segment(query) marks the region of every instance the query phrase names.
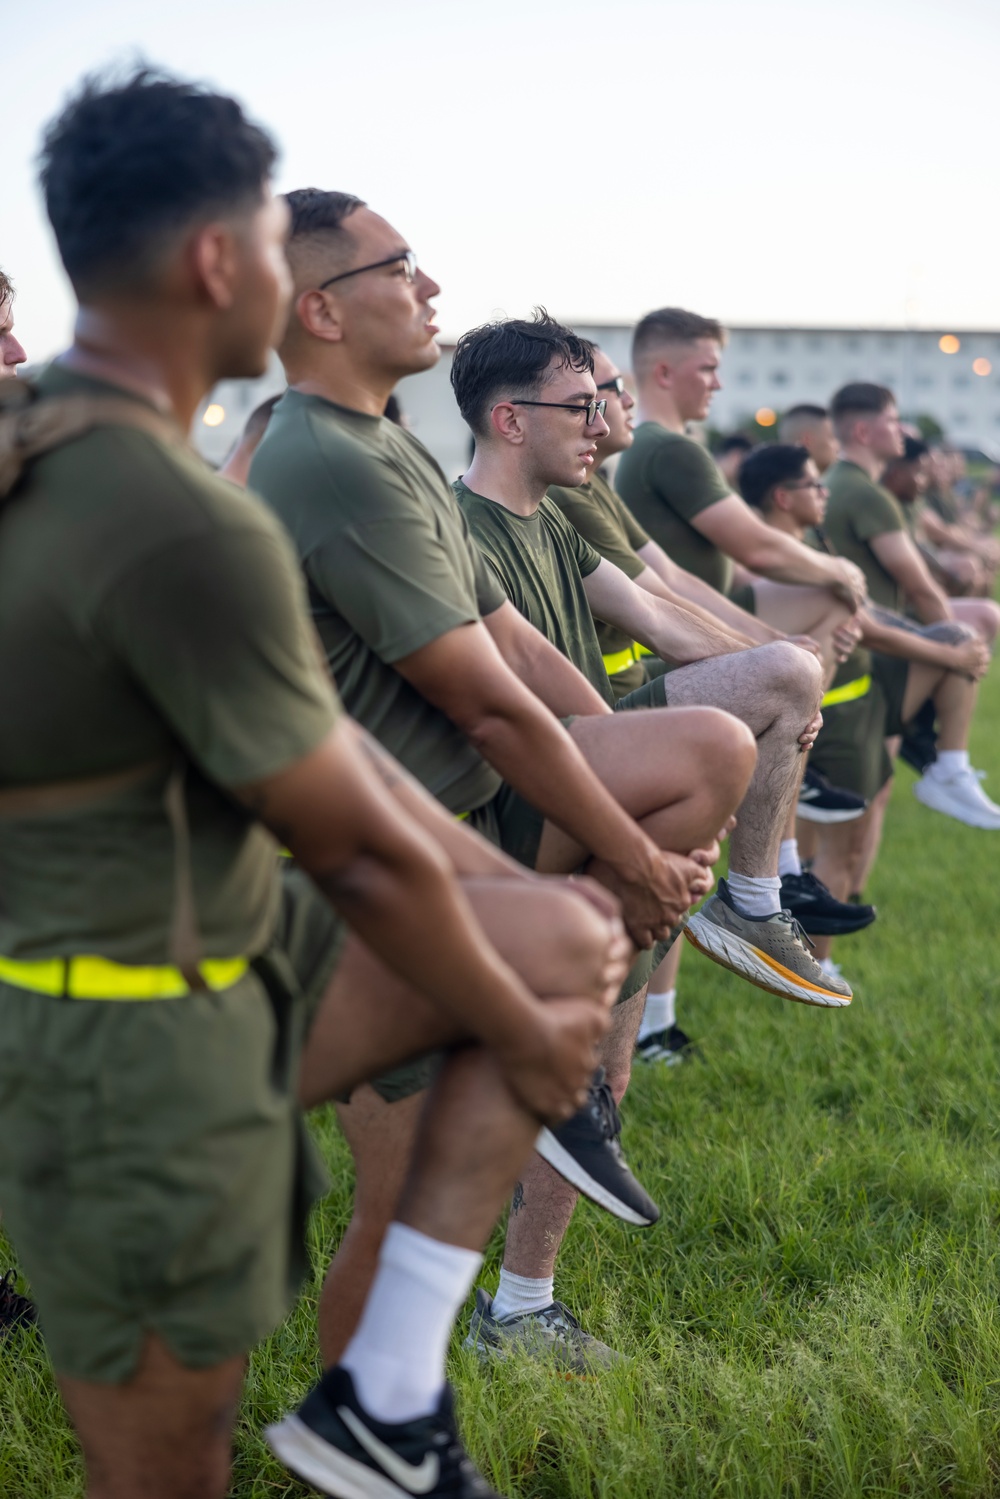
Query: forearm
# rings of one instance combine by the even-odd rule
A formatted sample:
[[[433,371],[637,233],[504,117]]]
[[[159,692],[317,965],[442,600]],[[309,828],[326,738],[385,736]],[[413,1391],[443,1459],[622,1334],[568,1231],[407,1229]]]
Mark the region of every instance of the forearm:
[[[643,613],[643,618],[632,621],[635,638],[663,659],[682,665],[750,648],[751,642],[746,636],[730,631],[705,610],[659,600]]]
[[[915,586],[906,591],[907,600],[916,616],[925,624],[934,623],[951,618],[951,614],[946,597],[933,583],[929,576],[926,585]]]
[[[729,633],[744,638],[748,644],[762,644],[785,638],[782,633],[746,611],[698,577],[678,567],[675,574],[674,590],[678,597],[695,612],[708,614],[724,626]]]
[[[357,729],[360,747],[369,760],[376,775],[415,822],[434,837],[460,875],[500,876],[531,880],[531,872],[466,826],[464,822],[450,813],[365,730]]]
[[[556,718],[607,714],[613,710],[573,663],[539,634],[540,645],[522,654],[515,669],[522,681]]]
[[[880,623],[865,611],[862,615],[863,629],[861,639],[863,645],[882,654],[934,666],[947,665],[949,661],[949,648],[945,643],[929,639],[916,633]]]
[[[738,555],[737,560],[750,571],[773,581],[803,586],[832,587],[836,576],[835,568],[831,564],[831,559],[777,530],[768,527],[765,535],[745,554]]]

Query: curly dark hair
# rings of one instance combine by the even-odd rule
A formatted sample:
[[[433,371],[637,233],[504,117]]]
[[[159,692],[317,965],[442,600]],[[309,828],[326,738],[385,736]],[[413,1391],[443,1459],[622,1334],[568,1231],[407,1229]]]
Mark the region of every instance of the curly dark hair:
[[[541,390],[553,360],[558,360],[560,366],[593,373],[594,365],[593,345],[553,319],[543,308],[536,308],[532,320],[506,319],[484,324],[463,334],[457,344],[451,368],[451,382],[461,414],[475,435],[482,435],[488,428],[489,411],[503,393],[534,399]]]

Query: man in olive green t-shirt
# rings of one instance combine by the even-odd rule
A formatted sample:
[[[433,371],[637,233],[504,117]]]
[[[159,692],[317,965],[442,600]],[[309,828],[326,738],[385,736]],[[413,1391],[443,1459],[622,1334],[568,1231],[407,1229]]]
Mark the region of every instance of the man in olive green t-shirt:
[[[729,489],[709,454],[687,432],[688,424],[706,420],[717,380],[724,332],[718,322],[681,309],[664,308],[644,316],[633,335],[633,366],[641,418],[632,447],[622,455],[616,476],[617,491],[644,528],[676,562],[723,592],[731,592],[734,562],[753,577],[740,582],[735,598],[787,636],[809,636],[819,643],[828,672],[853,649],[857,631],[844,628],[864,596],[863,577],[855,566],[840,558],[826,558],[771,530]]]
[[[391,1247],[351,1350],[271,1440],[282,1455],[312,1427],[313,1477],[350,1471],[385,1489],[395,1456],[426,1457],[449,1495],[468,1482],[444,1386],[444,1347],[483,1243],[542,1122],[574,1110],[625,963],[606,900],[487,878],[463,895],[454,872],[495,873],[497,856],[410,784],[346,722],[317,656],[288,539],[263,507],[205,469],[182,436],[217,379],[259,376],[288,305],[284,211],[267,188],[275,148],[233,101],[144,69],[106,87],[90,80],[45,133],[41,177],[58,246],[80,302],[77,342],[41,379],[32,418],[0,421],[5,461],[27,463],[16,492],[0,509],[0,819],[0,1028],[0,1205],[38,1304],[60,1387],[85,1452],[90,1490],[118,1498],[214,1499],[226,1489],[232,1429],[247,1351],[285,1315],[306,1268],[303,1215],[317,1188],[296,1103],[306,988],[336,967],[339,935],[332,904],[385,959],[377,964],[353,938],[343,956],[355,982],[326,994],[301,1068],[311,1103],[433,1046],[452,1046]],[[523,980],[485,935],[509,895],[508,936],[554,897],[555,941],[544,931]],[[276,831],[314,882],[279,910]],[[334,1403],[374,1446],[316,1419]],[[441,1294],[435,1307],[414,1293],[431,1259]],[[553,980],[567,1004],[538,1004],[528,983],[551,995]],[[23,401],[25,389],[11,381],[2,402]]]
[[[604,877],[624,898],[626,924],[644,949],[662,936],[667,884],[680,912],[707,883],[704,860],[686,851],[714,841],[727,776],[723,777],[697,836],[664,808],[689,794],[704,757],[731,754],[738,773],[746,766],[735,723],[711,745],[709,725],[676,725],[677,744],[692,754],[655,765],[635,795],[631,782],[631,727],[612,717],[606,691],[599,694],[507,601],[485,567],[442,472],[417,439],[382,417],[400,375],[428,369],[439,357],[430,300],[438,291],[395,228],[351,195],[308,189],[288,194],[293,224],[288,250],[295,280],[294,312],[279,350],[291,389],[276,411],[249,475],[293,535],[308,585],[312,612],[345,705],[457,814],[503,835],[524,863],[569,872],[595,853]],[[353,1328],[406,1160],[422,1101],[381,1103],[365,1088],[338,1111],[359,1167],[353,1226],[331,1267],[320,1305],[321,1340],[326,1358],[335,1357]],[[601,718],[605,732],[600,778],[557,717]],[[666,844],[675,826],[683,856],[663,852],[638,823],[649,812]],[[611,1139],[603,1139],[608,1163],[617,1160]]]

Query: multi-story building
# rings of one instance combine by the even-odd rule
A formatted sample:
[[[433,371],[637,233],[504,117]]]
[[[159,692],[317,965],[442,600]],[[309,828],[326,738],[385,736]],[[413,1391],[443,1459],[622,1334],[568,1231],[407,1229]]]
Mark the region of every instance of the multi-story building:
[[[739,326],[730,329],[721,370],[723,387],[713,402],[711,421],[714,427],[729,431],[757,417],[765,423],[801,400],[825,405],[836,388],[851,380],[874,380],[895,390],[903,414],[933,416],[955,443],[1000,456],[1000,331],[883,329],[778,328]],[[402,381],[397,392],[409,424],[451,476],[458,475],[468,460],[470,437],[455,407],[449,379],[451,351],[447,346],[434,370]],[[197,424],[197,444],[212,462],[221,462],[255,404],[283,384],[276,360],[266,376],[255,382],[226,382],[214,391]],[[602,345],[623,370],[629,367],[631,326],[579,324],[578,331]]]

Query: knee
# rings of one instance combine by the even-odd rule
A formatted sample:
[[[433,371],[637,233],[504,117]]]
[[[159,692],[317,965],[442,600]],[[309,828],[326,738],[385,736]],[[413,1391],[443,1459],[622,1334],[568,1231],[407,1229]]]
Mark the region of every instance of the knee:
[[[567,973],[564,982],[580,993],[593,991],[607,961],[609,942],[609,923],[585,897],[568,887],[549,889],[546,893],[551,902],[546,908],[546,930],[567,966],[572,966],[573,974]]]
[[[762,647],[762,652],[767,652],[768,682],[771,690],[780,700],[783,705],[798,716],[805,714],[807,718],[815,712],[822,696],[823,670],[821,662],[809,652],[787,641],[777,641]]]
[[[993,600],[985,599],[980,602],[979,606],[981,617],[981,632],[985,641],[991,646],[994,644],[1000,631],[1000,606]]]
[[[606,1080],[616,1103],[620,1104],[627,1090],[631,1075],[631,1059],[625,1059],[615,1064],[606,1067]]]
[[[741,800],[756,767],[757,747],[753,732],[743,721],[725,710],[710,707],[687,710],[690,715],[696,715],[696,731],[700,740],[698,762],[702,772],[701,784],[718,792],[727,801],[734,799],[734,806]]]

